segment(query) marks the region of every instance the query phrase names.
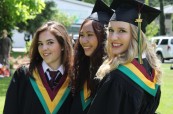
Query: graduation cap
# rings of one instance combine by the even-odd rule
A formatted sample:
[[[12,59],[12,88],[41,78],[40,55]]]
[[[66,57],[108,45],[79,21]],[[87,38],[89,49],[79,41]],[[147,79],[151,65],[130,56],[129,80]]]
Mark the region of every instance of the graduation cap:
[[[138,0],[139,1],[135,0],[113,0],[113,1],[110,6],[111,8],[115,10],[115,12],[111,18],[110,21],[113,20],[122,21],[130,23],[136,26],[138,26],[138,21],[141,19],[142,23],[141,21],[141,29],[145,34],[146,30],[146,26],[152,22],[160,13],[161,11],[152,7],[146,5]],[[140,15],[140,19],[139,18]],[[139,20],[136,20],[137,19]]]
[[[114,12],[111,8],[110,8],[101,0],[97,0],[93,8],[91,15],[88,17],[86,18],[88,19],[97,21],[104,25],[106,24],[107,25],[111,17]]]
[[[113,20],[127,22],[132,24],[138,27],[138,59],[140,64],[142,64],[143,63],[142,58],[142,46],[141,33],[141,29],[145,34],[146,30],[146,26],[152,22],[160,13],[161,11],[152,7],[148,6],[143,3],[136,0],[113,0],[113,1],[110,6],[111,8],[115,10],[115,12],[112,16],[110,20],[111,21],[115,21]]]

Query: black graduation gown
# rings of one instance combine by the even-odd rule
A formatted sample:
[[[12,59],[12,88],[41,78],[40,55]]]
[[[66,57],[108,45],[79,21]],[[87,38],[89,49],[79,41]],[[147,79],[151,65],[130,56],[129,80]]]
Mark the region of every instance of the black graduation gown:
[[[70,114],[87,114],[90,104],[90,102],[84,110],[83,108],[80,94],[76,95],[78,96],[75,96],[72,104]]]
[[[88,114],[154,114],[159,104],[161,92],[160,90],[160,86],[158,86],[158,89],[154,92],[156,92],[155,95],[151,95],[150,93],[145,90],[134,81],[131,79],[119,69],[116,69],[111,72],[106,76],[103,79],[100,84],[99,89],[91,103],[90,108],[88,112]]]
[[[89,107],[91,103],[91,99],[92,101],[90,94],[86,94],[87,92],[87,91],[91,91],[89,90],[87,90],[87,88],[85,84],[86,84],[85,82],[84,86],[83,90],[82,90],[77,94],[76,95],[75,97],[74,95],[73,102],[71,108],[70,114],[87,114]],[[84,95],[85,93],[86,95],[85,97]]]
[[[46,113],[44,108],[39,99],[38,96],[34,90],[33,86],[32,85],[29,77],[27,76],[26,75],[25,71],[25,67],[21,67],[15,72],[10,84],[7,92],[6,97],[3,114],[49,114],[47,113]],[[68,96],[66,98],[58,111],[59,112],[53,113],[56,114],[69,114],[70,107],[72,98],[71,94],[68,94]]]

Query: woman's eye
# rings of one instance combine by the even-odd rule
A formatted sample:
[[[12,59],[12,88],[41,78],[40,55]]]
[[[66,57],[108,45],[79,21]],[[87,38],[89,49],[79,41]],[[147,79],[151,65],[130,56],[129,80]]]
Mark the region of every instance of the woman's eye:
[[[85,35],[82,35],[84,34],[80,35],[82,37]]]
[[[38,43],[38,46],[42,46],[42,43]]]
[[[126,31],[122,29],[118,32],[122,33],[126,32]]]
[[[48,44],[50,45],[54,43],[55,42],[49,41]]]
[[[114,32],[113,29],[108,29],[109,32]]]
[[[79,37],[83,37],[84,35],[83,34],[79,34]]]
[[[93,36],[93,34],[88,34],[88,36]]]

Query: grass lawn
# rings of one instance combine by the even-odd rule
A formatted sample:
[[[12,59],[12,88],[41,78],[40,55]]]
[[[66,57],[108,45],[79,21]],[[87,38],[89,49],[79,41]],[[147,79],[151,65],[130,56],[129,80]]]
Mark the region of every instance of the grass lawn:
[[[166,63],[162,65],[163,73],[163,81],[161,91],[162,89],[162,94],[160,104],[157,111],[160,114],[173,114],[172,105],[173,107],[173,88],[172,90],[173,86],[173,70],[170,70],[170,64]],[[11,79],[11,77],[9,78],[0,78],[0,108],[1,106],[0,110],[0,114],[2,114],[3,109],[4,105],[6,91],[9,83]]]
[[[0,114],[2,114],[3,108],[4,107],[5,95],[9,84],[11,80],[11,77],[7,78],[0,78],[0,108],[1,106],[0,110]]]
[[[163,73],[163,81],[161,89],[162,92],[160,104],[158,108],[157,112],[160,112],[160,114],[173,114],[173,108],[172,110],[173,106],[173,70],[170,70],[170,64],[164,64],[162,65]]]

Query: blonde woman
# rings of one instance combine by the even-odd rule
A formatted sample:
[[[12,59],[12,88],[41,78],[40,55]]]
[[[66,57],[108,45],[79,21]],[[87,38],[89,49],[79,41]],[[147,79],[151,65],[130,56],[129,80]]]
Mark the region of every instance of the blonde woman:
[[[101,81],[99,88],[91,104],[88,114],[154,114],[159,104],[161,92],[160,89],[161,75],[160,62],[156,56],[154,50],[144,34],[146,30],[146,25],[150,23],[159,15],[160,11],[134,0],[120,0],[122,1],[115,0],[110,7],[114,7],[115,11],[109,22],[108,29],[108,38],[106,44],[106,48],[108,55],[108,57],[100,67],[97,73],[97,79],[100,79]],[[141,12],[141,17],[139,16]]]

